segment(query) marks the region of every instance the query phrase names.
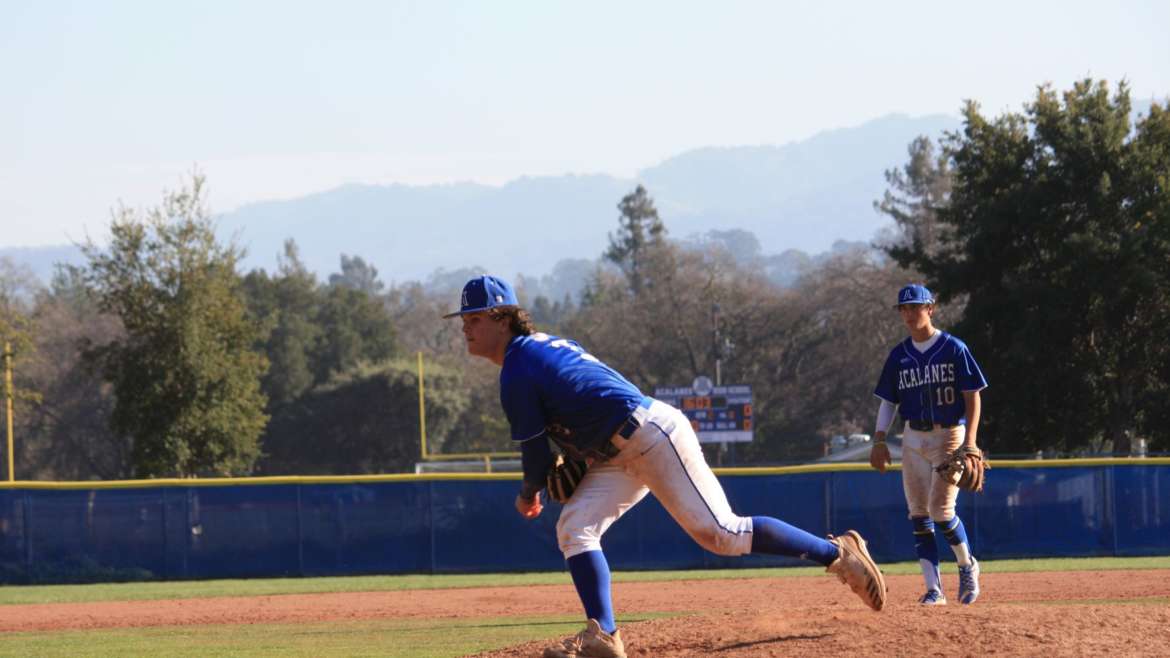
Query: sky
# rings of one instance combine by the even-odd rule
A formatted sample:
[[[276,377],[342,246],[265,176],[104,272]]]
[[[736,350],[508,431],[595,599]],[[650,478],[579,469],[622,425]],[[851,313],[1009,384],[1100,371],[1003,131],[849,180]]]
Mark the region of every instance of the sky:
[[[356,0],[112,1],[0,0],[0,247],[56,245],[102,238],[114,207],[153,207],[197,170],[207,177],[213,212],[226,212],[249,202],[298,197],[351,183],[424,185],[460,181],[501,184],[522,176],[603,173],[626,178],[690,149],[712,146],[781,145],[893,113],[957,115],[965,99],[977,100],[987,115],[1020,110],[1043,82],[1064,90],[1083,77],[1129,82],[1135,100],[1170,97],[1170,3],[1163,0],[919,2],[760,2],[485,0],[481,2]]]

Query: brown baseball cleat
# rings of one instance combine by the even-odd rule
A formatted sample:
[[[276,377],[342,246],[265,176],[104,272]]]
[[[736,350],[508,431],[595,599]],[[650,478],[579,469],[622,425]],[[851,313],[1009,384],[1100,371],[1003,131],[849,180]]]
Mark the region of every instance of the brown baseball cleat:
[[[834,574],[875,611],[880,611],[885,606],[887,590],[882,573],[868,553],[865,540],[855,530],[850,530],[840,537],[829,536],[829,540],[839,548],[839,557],[827,567],[826,571]]]
[[[559,646],[546,648],[543,653],[543,658],[627,658],[618,629],[611,635],[603,631],[596,620],[589,618],[585,629],[573,637],[563,640]]]

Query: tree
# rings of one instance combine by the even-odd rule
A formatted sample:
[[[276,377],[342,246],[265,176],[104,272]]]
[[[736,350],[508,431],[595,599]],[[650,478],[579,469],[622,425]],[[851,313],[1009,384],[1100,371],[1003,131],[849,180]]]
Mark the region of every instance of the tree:
[[[376,270],[367,267],[361,259],[342,256],[343,275],[331,275],[331,285],[321,286],[301,262],[295,241],[288,240],[276,274],[270,277],[262,270],[250,272],[243,281],[251,314],[261,322],[264,329],[262,344],[271,365],[263,383],[263,390],[269,397],[273,410],[293,402],[309,390],[354,367],[361,361],[375,363],[389,358],[396,353],[396,332],[387,307],[373,291],[383,287],[376,279]]]
[[[317,383],[312,365],[313,354],[321,335],[321,329],[316,322],[319,300],[318,286],[315,276],[302,264],[297,246],[293,240],[287,240],[275,274],[271,278],[262,270],[250,272],[244,279],[243,287],[250,311],[262,324],[264,331],[263,348],[271,365],[262,380],[262,387],[272,410],[291,403]]]
[[[1170,427],[1154,420],[1170,402],[1165,376],[1170,367],[1170,345],[1151,337],[1165,334],[1170,307],[1170,192],[1165,173],[1170,170],[1170,114],[1155,104],[1148,115],[1132,124],[1128,86],[1122,83],[1111,97],[1108,84],[1085,79],[1061,95],[1044,85],[1023,114],[1009,113],[989,121],[972,101],[965,106],[963,129],[944,140],[954,184],[948,204],[937,209],[938,222],[947,227],[935,251],[917,243],[905,250],[889,250],[900,263],[922,270],[943,298],[967,297],[966,312],[956,331],[970,343],[990,379],[987,432],[1000,452],[1023,452],[1037,449],[1080,450],[1107,448],[1128,454],[1132,438],[1145,435],[1167,446]]]
[[[411,471],[414,463],[420,459],[420,440],[417,367],[414,359],[392,359],[376,365],[361,365],[311,390],[297,404],[284,407],[275,414],[264,442],[266,453],[257,470],[266,475],[306,474],[373,474]],[[426,425],[429,451],[442,452],[467,404],[460,371],[429,362],[425,375]]]
[[[32,302],[39,290],[35,275],[25,266],[14,263],[7,255],[0,258],[0,353],[6,342],[10,345],[15,363],[30,357],[35,349],[34,330],[31,318]],[[35,399],[35,393],[20,388],[17,396],[23,398],[31,395]]]
[[[882,200],[874,203],[876,209],[894,219],[898,233],[886,244],[890,251],[901,255],[916,250],[933,256],[948,237],[941,234],[949,226],[938,221],[938,210],[948,204],[952,185],[948,154],[942,149],[936,151],[933,141],[921,135],[908,146],[909,160],[902,169],[886,170],[885,177],[890,189],[885,192]]]
[[[113,385],[116,399],[110,425],[116,433],[133,438],[132,458],[135,476],[144,477],[247,474],[259,455],[258,438],[267,421],[259,382],[267,366],[265,357],[255,349],[261,335],[258,323],[247,314],[236,269],[242,252],[233,245],[219,245],[204,197],[204,178],[196,173],[189,188],[165,195],[161,205],[143,213],[122,207],[113,216],[110,245],[103,250],[91,241],[82,248],[88,259],[86,282],[95,290],[100,310],[120,317],[126,336],[86,350],[86,355]]]
[[[652,199],[642,185],[638,185],[635,191],[623,197],[618,206],[620,211],[619,228],[616,234],[609,234],[609,246],[604,254],[605,258],[618,266],[626,276],[631,291],[636,295],[640,294],[647,283],[645,271],[647,266],[646,262],[652,249],[664,245],[666,230],[659,216]]]
[[[884,358],[897,341],[905,337],[905,329],[889,301],[899,287],[912,278],[909,273],[871,249],[858,246],[833,255],[797,280],[788,293],[774,300],[764,299],[765,306],[737,343],[751,342],[763,344],[744,364],[760,384],[761,400],[755,406],[761,440],[748,453],[786,460],[819,458],[826,442],[832,435],[872,431],[877,404],[873,392]],[[943,327],[955,311],[944,306],[934,318]]]
[[[763,259],[761,243],[754,233],[741,229],[733,229],[723,230],[715,229],[698,236],[693,236],[683,241],[682,246],[686,248],[702,250],[714,247],[724,249],[740,265],[750,267],[756,267]]]
[[[5,366],[2,354],[6,345],[11,351],[12,367],[15,372],[13,384],[14,411],[28,404],[35,404],[39,399],[38,391],[28,388],[24,374],[24,367],[35,355],[36,346],[30,306],[32,298],[37,292],[36,276],[26,267],[15,264],[9,257],[0,257],[0,377]],[[0,411],[0,419],[6,418],[7,411]],[[5,395],[4,391],[0,387],[0,395]]]
[[[420,283],[413,282],[391,288],[384,301],[395,330],[395,334],[402,342],[401,348],[404,353],[411,354],[422,351],[428,354],[466,355],[466,346],[460,324],[457,320],[435,321],[458,306],[461,287],[438,292],[429,290]]]
[[[22,406],[16,416],[19,456],[18,471],[22,479],[53,480],[125,479],[131,477],[131,443],[111,430],[110,421],[115,401],[112,389],[81,357],[85,345],[108,343],[125,335],[120,320],[112,315],[100,312],[92,291],[85,285],[82,269],[71,266],[59,266],[48,289],[38,293],[32,317],[35,328],[35,351],[19,370],[20,378],[41,396],[36,402]]]
[[[537,296],[533,301],[529,310],[532,320],[552,333],[559,333],[561,323],[575,312],[575,306],[567,293],[561,301],[553,301],[544,296]]]
[[[329,278],[329,286],[344,287],[363,292],[370,296],[380,295],[385,286],[378,278],[377,269],[372,265],[368,264],[359,256],[352,257],[342,254],[340,258],[341,273],[331,274]]]
[[[396,337],[394,327],[384,304],[378,299],[361,290],[340,286],[331,286],[321,290],[316,322],[320,329],[320,335],[312,355],[312,367],[316,383],[321,383],[356,366],[360,361],[377,362],[388,359],[396,353]]]

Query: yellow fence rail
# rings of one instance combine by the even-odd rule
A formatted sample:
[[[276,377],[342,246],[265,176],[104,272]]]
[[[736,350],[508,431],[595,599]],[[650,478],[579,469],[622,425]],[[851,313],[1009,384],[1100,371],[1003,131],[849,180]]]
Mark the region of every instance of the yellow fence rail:
[[[423,354],[420,350],[417,354],[419,410],[420,444],[420,456],[422,461],[483,461],[487,472],[491,473],[491,459],[515,459],[520,457],[521,453],[517,451],[502,452],[438,453],[432,453],[428,451],[426,431],[425,390]]]

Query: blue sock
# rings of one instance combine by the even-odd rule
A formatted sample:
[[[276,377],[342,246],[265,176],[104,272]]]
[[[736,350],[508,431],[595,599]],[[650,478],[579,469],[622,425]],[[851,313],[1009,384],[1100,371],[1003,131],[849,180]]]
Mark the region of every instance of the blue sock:
[[[955,516],[950,520],[943,523],[943,534],[954,552],[959,566],[964,567],[970,566],[973,560],[966,532],[963,524],[959,517]]]
[[[837,546],[824,539],[772,517],[752,516],[753,530],[751,553],[756,554],[786,555],[810,560],[828,567],[838,556]]]
[[[920,560],[926,560],[937,567],[939,563],[939,554],[935,536],[935,522],[928,517],[912,517],[916,554]]]
[[[913,529],[915,544],[915,550],[918,557],[921,570],[928,590],[942,591],[939,554],[935,533],[935,522],[928,517],[912,517]]]
[[[968,544],[968,538],[963,523],[957,515],[949,521],[945,523],[942,530],[945,537],[949,544],[953,546],[963,544]]]
[[[566,559],[574,583],[588,619],[596,619],[603,631],[611,634],[616,630],[611,595],[611,576],[608,564],[602,551],[596,550],[582,553]]]

